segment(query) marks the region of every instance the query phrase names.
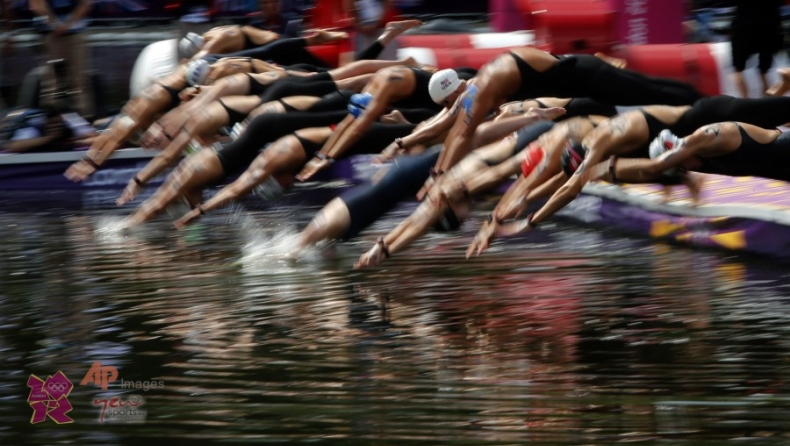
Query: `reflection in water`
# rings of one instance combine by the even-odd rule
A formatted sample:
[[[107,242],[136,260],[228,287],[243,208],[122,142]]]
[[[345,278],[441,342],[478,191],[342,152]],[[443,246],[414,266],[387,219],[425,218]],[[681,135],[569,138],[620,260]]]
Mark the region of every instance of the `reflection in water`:
[[[120,216],[112,211],[0,214],[6,242],[0,245],[0,421],[0,444],[127,444],[131,438],[163,438],[178,444],[187,439],[204,444],[227,439],[255,443],[308,441],[325,444],[605,444],[623,441],[721,441],[751,437],[787,440],[789,324],[784,295],[789,282],[783,269],[764,260],[635,241],[565,224],[493,247],[492,253],[471,261],[461,260],[475,226],[469,222],[458,235],[432,235],[381,268],[362,272],[349,269],[360,253],[409,210],[378,224],[358,242],[315,249],[296,260],[283,259],[301,223],[310,219],[316,207],[293,206],[252,212],[237,207],[178,234],[165,219],[128,233],[112,228]],[[26,383],[30,373],[43,377],[61,370],[77,385],[69,397],[75,424],[60,427],[50,421],[31,426]],[[144,394],[148,412],[146,424],[99,424],[94,398],[122,395]],[[130,391],[113,382],[107,391],[79,382],[95,361],[116,367],[124,381],[162,381],[164,388]]]

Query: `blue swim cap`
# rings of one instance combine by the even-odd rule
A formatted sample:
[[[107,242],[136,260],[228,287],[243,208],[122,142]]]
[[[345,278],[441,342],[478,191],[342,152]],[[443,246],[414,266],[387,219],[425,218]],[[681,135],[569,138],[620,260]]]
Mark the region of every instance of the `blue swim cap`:
[[[349,102],[347,107],[349,112],[354,118],[358,118],[366,108],[369,104],[372,99],[372,95],[369,93],[362,93],[360,94],[355,94],[350,97]]]

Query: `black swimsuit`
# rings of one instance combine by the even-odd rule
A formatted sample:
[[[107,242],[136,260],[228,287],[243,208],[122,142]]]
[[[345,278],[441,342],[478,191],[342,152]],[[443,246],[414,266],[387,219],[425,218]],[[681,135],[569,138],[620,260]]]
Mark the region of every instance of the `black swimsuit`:
[[[271,84],[262,84],[254,77],[249,73],[245,73],[249,79],[249,95],[254,95],[258,96],[262,95]]]
[[[410,68],[414,75],[415,79],[415,84],[413,92],[409,96],[392,103],[393,108],[404,109],[429,109],[439,111],[444,107],[435,103],[431,98],[428,87],[432,74],[427,71],[415,68]]]
[[[540,109],[544,109],[549,108],[548,106],[539,100],[537,99],[530,99],[526,101],[533,101],[537,104]]]
[[[519,89],[509,97],[511,98],[522,99],[544,96],[556,96],[552,95],[541,94],[541,88],[536,88],[535,85],[540,85],[544,88],[549,88],[549,86],[542,78],[542,73],[538,72],[525,61],[513,52],[509,52],[509,54],[515,61],[519,71],[522,80]]]
[[[664,123],[652,115],[643,110],[641,110],[647,124],[649,136],[648,137],[648,141],[653,141],[662,131],[671,127],[671,125]]]
[[[703,166],[698,170],[702,172],[735,176],[757,176],[786,181],[790,180],[790,173],[787,167],[790,162],[790,133],[781,133],[774,141],[762,144],[754,140],[739,124],[735,123],[739,129],[742,139],[741,145],[734,151],[719,156],[707,157],[700,157]]]
[[[254,43],[248,34],[242,31],[241,32],[244,37],[244,50],[249,50],[256,47],[261,46]]]
[[[248,114],[236,111],[225,104],[222,99],[218,99],[218,101],[223,108],[224,108],[227,113],[229,117],[229,125],[233,125],[244,120]]]
[[[301,111],[300,110],[289,104],[282,99],[277,99],[277,103],[278,102],[282,105],[285,110],[286,113],[290,112],[299,111]]]
[[[689,84],[672,79],[647,76],[634,71],[616,68],[595,56],[586,54],[554,56],[558,61],[545,71],[539,72],[518,56],[511,52],[521,75],[521,85],[511,97],[518,99],[533,97],[587,97],[610,105],[648,105],[652,104],[685,105],[692,104],[703,96]]]
[[[300,143],[305,152],[307,159],[313,158],[317,152],[319,152],[323,146],[325,142],[315,142],[308,139],[300,136],[295,132],[293,135]],[[301,171],[301,168],[297,169]]]
[[[234,141],[230,143],[223,144],[217,154],[226,175],[236,173],[246,168],[257,156],[259,152],[266,144],[274,141],[279,138],[304,128],[326,126],[340,122],[346,115],[348,111],[340,111],[315,113],[303,112],[281,113],[266,113],[256,116],[250,123],[246,130]]]
[[[179,95],[179,91],[173,88],[163,84],[157,82],[157,85],[161,86],[170,96],[170,104],[169,106],[171,109],[176,107],[182,102]]]
[[[438,146],[416,156],[402,156],[395,159],[389,170],[380,181],[376,183],[366,182],[343,193],[339,198],[345,203],[350,215],[350,225],[342,236],[342,240],[348,240],[356,236],[390,210],[400,201],[414,196],[424,184],[429,175],[431,169],[437,161],[441,151]]]
[[[606,104],[589,98],[572,98],[564,107],[566,111],[565,115],[559,118],[558,121],[568,119],[572,117],[581,116],[599,115],[600,116],[611,117],[618,114],[616,107],[610,104]]]
[[[790,121],[790,97],[768,97],[751,99],[737,98],[729,96],[713,96],[704,98],[698,101],[687,111],[670,128],[671,132],[680,137],[688,136],[701,127],[715,123],[729,121],[744,122],[764,128],[774,128]]]

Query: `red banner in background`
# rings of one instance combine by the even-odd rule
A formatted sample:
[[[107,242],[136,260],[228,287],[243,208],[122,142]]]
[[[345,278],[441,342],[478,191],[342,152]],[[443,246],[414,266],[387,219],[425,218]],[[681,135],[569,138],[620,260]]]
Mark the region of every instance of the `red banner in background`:
[[[618,12],[617,39],[619,43],[629,45],[683,43],[683,30],[682,25],[684,9],[682,0],[610,0],[612,7]]]

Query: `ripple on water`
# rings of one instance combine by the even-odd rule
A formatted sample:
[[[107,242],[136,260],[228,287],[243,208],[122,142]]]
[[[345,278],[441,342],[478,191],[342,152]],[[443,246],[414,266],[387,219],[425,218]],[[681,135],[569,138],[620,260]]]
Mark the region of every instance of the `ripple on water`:
[[[124,216],[118,211],[0,214],[6,239],[0,250],[0,358],[0,402],[1,444],[128,444],[135,438],[208,443],[431,444],[608,444],[628,441],[710,443],[750,439],[781,444],[790,434],[785,418],[789,407],[787,275],[782,268],[763,260],[663,245],[563,223],[496,245],[482,257],[463,260],[478,220],[466,222],[459,233],[429,235],[381,267],[361,272],[350,269],[356,258],[414,207],[401,208],[349,243],[325,244],[288,258],[301,229],[318,208],[305,205],[253,210],[239,204],[178,232],[167,216],[131,231],[117,229]],[[31,425],[26,382],[31,373],[44,378],[62,369],[76,386],[69,397],[76,422],[71,426]],[[99,424],[94,398],[123,396],[143,394],[148,412],[145,424]],[[117,368],[119,380],[163,384],[148,390],[120,389],[118,380],[105,389],[79,383],[95,360]]]

